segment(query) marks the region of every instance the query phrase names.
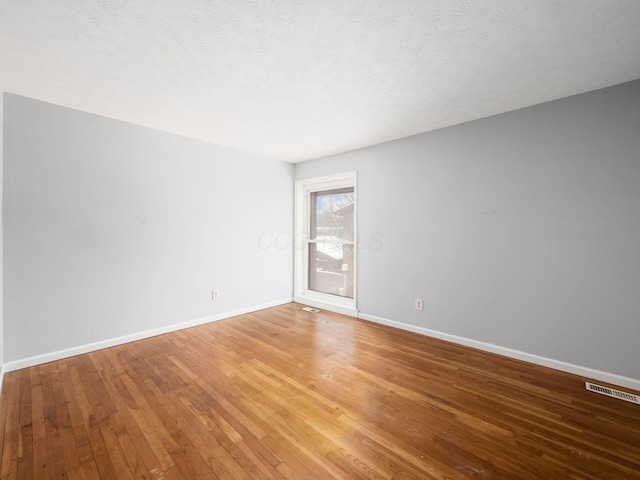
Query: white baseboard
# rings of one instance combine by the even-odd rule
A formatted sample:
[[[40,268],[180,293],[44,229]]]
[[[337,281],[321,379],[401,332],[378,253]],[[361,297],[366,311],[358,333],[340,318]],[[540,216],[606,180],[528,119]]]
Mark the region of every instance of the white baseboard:
[[[49,353],[6,363],[0,367],[0,396],[2,391],[3,379],[5,373],[65,358],[143,339],[208,323],[281,305],[289,303],[293,301],[377,323],[466,346],[566,372],[612,384],[640,391],[640,380],[630,378],[556,360],[516,350],[408,324],[346,309],[316,302],[311,303],[306,299],[298,299],[293,297],[245,308],[156,329]]]
[[[482,342],[400,322],[359,312],[358,318],[435,338],[493,353],[539,365],[608,383],[640,391],[640,380],[609,373],[532,354],[508,348]]]
[[[0,398],[1,398],[3,383],[4,376],[5,370],[4,365],[0,365]]]
[[[293,302],[291,297],[280,300],[197,319],[177,324],[97,342],[67,349],[27,358],[6,363],[2,366],[2,375],[6,372],[13,371],[58,360],[69,357],[111,347],[184,329],[249,313]]]
[[[293,299],[294,302],[313,307],[353,317],[358,319],[358,310],[345,307],[315,300],[307,297],[299,296],[294,296]]]

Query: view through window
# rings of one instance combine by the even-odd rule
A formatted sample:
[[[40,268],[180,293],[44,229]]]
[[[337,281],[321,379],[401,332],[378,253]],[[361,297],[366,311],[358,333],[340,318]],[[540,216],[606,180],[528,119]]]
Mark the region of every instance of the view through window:
[[[314,192],[310,193],[310,215],[308,255],[308,288],[314,291],[353,299],[354,293],[354,211],[355,204],[354,187]]]

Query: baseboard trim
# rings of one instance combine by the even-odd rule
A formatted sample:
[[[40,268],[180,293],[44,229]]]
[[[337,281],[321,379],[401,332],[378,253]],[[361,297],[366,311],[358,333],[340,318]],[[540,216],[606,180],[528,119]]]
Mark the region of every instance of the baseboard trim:
[[[326,310],[337,313],[353,317],[358,319],[358,310],[319,301],[306,297],[300,296],[294,296],[293,299],[294,302],[310,306],[316,308]]]
[[[543,366],[635,390],[640,392],[640,380],[630,378],[532,354],[508,348],[417,326],[364,313],[318,302],[310,302],[306,299],[301,299],[294,297],[279,300],[189,321],[156,329],[102,341],[5,363],[0,366],[0,395],[1,395],[5,373],[58,360],[69,357],[164,334],[253,312],[286,304],[293,301],[380,324],[466,346]]]
[[[5,363],[2,367],[2,376],[5,373],[46,363],[90,352],[156,336],[217,321],[282,305],[292,302],[292,297],[284,299],[210,316],[205,317],[181,323],[146,331],[75,347]]]
[[[380,324],[393,327],[427,336],[497,354],[573,374],[640,391],[640,380],[635,379],[593,369],[516,350],[475,340],[421,327],[363,313],[359,313],[358,318]]]

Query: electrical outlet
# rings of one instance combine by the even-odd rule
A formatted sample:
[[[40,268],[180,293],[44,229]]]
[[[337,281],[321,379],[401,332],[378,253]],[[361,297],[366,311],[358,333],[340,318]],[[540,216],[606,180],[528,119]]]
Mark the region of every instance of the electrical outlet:
[[[415,310],[419,311],[423,311],[423,300],[421,299],[415,299]]]
[[[212,300],[215,300],[219,299],[219,292],[218,290],[214,290],[211,292],[211,296]]]

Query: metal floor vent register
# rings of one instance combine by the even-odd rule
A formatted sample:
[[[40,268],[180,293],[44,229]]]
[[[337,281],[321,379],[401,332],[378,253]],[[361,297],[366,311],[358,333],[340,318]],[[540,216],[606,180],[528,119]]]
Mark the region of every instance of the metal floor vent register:
[[[585,382],[586,388],[587,390],[623,400],[636,404],[640,404],[640,397],[636,395],[613,389],[607,387]]]
[[[302,310],[313,313],[319,313],[320,311],[320,310],[310,307],[303,307]]]

